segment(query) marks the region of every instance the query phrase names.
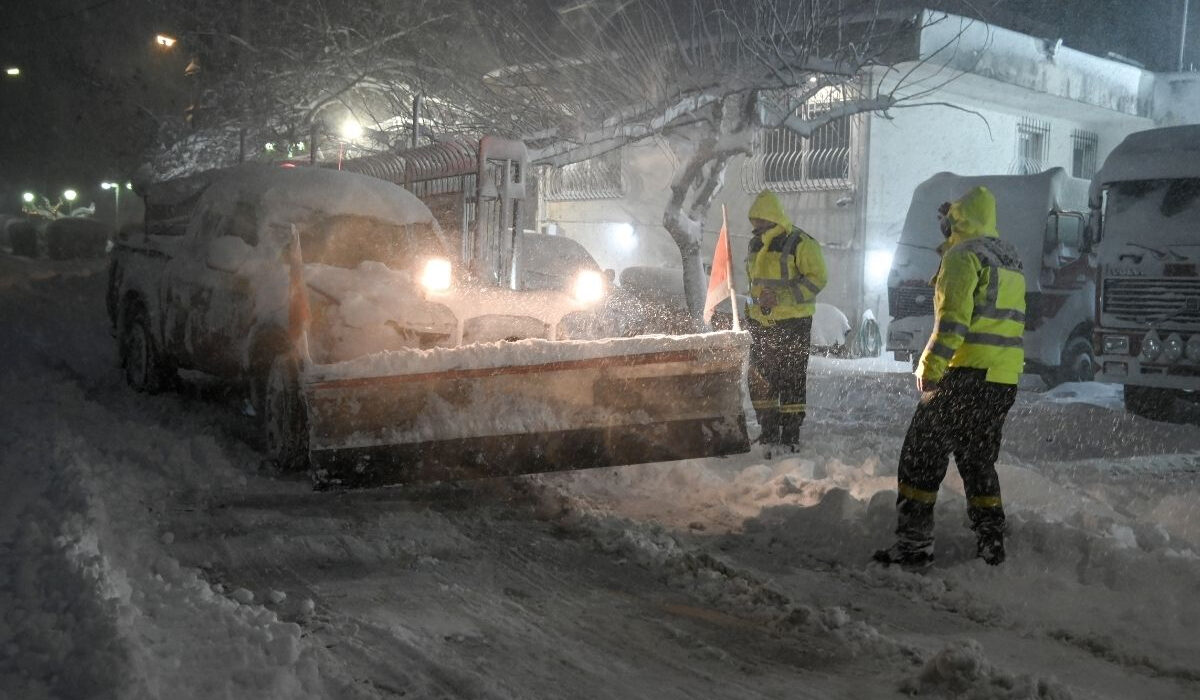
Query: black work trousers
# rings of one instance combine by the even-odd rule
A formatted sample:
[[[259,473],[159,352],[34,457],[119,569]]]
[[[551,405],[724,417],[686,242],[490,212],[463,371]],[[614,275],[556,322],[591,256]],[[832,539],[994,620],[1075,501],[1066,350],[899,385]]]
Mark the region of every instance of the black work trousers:
[[[751,355],[751,368],[758,373],[762,383],[752,383],[751,392],[757,419],[762,429],[761,442],[796,445],[799,441],[799,431],[806,414],[806,393],[807,369],[810,352],[812,317],[781,320],[771,325],[763,325],[751,319],[748,325],[752,338]]]
[[[986,369],[954,368],[948,370],[936,389],[923,394],[906,434],[900,458],[897,533],[901,545],[913,549],[931,546],[933,541],[934,507],[939,487],[947,472],[949,457],[952,453],[964,485],[970,523],[979,539],[1002,538],[1005,518],[995,465],[1001,445],[1003,423],[1016,398],[1017,386],[986,381]]]

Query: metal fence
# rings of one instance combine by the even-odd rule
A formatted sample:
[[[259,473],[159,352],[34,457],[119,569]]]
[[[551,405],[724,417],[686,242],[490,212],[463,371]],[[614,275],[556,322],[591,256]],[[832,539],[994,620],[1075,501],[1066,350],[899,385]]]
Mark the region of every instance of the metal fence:
[[[789,192],[841,190],[851,187],[851,144],[857,118],[846,117],[818,127],[808,139],[786,128],[759,129],[752,138],[751,154],[744,162],[742,169],[742,180],[745,191],[751,193],[767,189]],[[802,116],[811,118],[828,109],[828,105],[808,105],[802,111]]]
[[[601,156],[584,161],[560,167],[546,168],[543,174],[542,183],[544,198],[548,201],[571,201],[617,199],[624,197],[626,193],[626,185],[624,180],[620,150],[615,150]]]
[[[1077,129],[1072,132],[1073,151],[1072,166],[1072,176],[1077,178],[1090,179],[1095,175],[1097,167],[1098,135],[1090,131]]]
[[[1010,168],[1010,174],[1026,175],[1040,173],[1047,167],[1049,156],[1050,126],[1049,122],[1036,120],[1029,117],[1021,117],[1017,127],[1016,154],[1014,162]]]

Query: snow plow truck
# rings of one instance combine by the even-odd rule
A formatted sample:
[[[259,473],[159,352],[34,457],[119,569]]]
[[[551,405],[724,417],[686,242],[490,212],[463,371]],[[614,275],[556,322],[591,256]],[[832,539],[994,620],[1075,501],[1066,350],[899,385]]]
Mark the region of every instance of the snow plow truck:
[[[526,167],[523,143],[488,138],[465,146],[342,164],[343,169],[250,164],[163,182],[135,185],[146,204],[145,226],[118,237],[112,253],[107,304],[126,381],[148,393],[165,389],[180,369],[203,372],[239,384],[248,397],[245,411],[260,420],[267,457],[282,469],[309,469],[315,488],[343,488],[474,478],[673,460],[744,452],[749,449],[742,388],[749,343],[745,333],[723,332],[673,336],[599,337],[596,315],[606,289],[601,272],[582,269],[571,290],[523,288],[520,213]]]

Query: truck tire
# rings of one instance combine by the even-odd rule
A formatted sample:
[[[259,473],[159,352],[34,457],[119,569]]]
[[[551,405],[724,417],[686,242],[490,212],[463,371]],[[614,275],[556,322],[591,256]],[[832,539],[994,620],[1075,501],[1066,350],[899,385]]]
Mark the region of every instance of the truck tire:
[[[158,393],[167,387],[174,371],[169,362],[160,351],[152,334],[145,312],[135,309],[126,319],[121,329],[119,346],[120,362],[126,382],[137,391],[150,394]]]
[[[262,417],[265,448],[269,459],[278,470],[286,472],[302,471],[308,468],[308,432],[306,408],[301,394],[299,362],[293,353],[277,355],[271,363],[263,380],[263,413]]]
[[[1049,374],[1047,384],[1052,387],[1062,383],[1075,382],[1087,382],[1095,380],[1096,366],[1093,346],[1087,337],[1077,336],[1068,340],[1064,346],[1061,355],[1061,365]]]

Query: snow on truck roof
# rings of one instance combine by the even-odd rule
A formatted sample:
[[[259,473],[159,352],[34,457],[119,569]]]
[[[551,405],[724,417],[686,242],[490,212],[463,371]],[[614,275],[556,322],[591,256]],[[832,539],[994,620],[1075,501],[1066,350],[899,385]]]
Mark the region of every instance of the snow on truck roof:
[[[1200,166],[1196,165],[1200,157],[1200,126],[1195,124],[1146,130],[1129,134],[1109,155],[1093,180],[1089,198],[1095,205],[1099,205],[1099,195],[1103,185],[1115,182],[1139,180],[1195,178],[1200,177]]]
[[[1023,251],[1026,244],[1036,247],[1039,256],[1042,247],[1047,215],[1051,210],[1084,211],[1086,207],[1086,182],[1069,178],[1064,168],[1056,167],[1038,174],[1016,175],[963,176],[948,172],[938,173],[923,182],[915,189],[902,231],[900,242],[918,247],[934,249],[944,241],[937,224],[936,212],[939,204],[957,199],[976,186],[986,186],[996,198],[997,214],[997,229],[1002,237]]]
[[[247,164],[148,185],[140,189],[149,206],[164,207],[198,200],[200,196],[209,201],[227,199],[231,207],[237,200],[256,199],[263,204],[265,218],[283,221],[294,216],[297,210],[317,211],[330,215],[350,215],[365,216],[397,224],[427,223],[435,221],[431,211],[416,196],[399,186],[370,176],[324,168],[310,167],[285,168],[264,164]]]

